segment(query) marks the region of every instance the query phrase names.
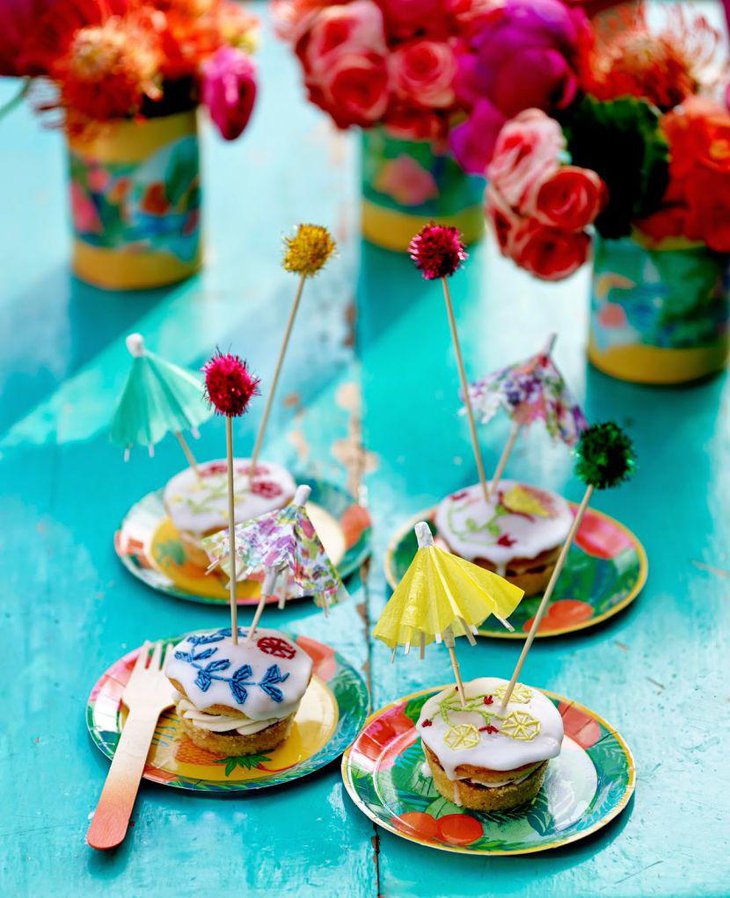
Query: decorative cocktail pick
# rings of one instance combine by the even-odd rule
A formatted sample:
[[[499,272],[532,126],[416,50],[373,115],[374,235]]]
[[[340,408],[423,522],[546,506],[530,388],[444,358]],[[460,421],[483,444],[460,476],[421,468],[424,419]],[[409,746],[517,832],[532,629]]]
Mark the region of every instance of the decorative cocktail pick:
[[[423,227],[419,233],[414,236],[409,245],[409,255],[425,280],[441,279],[446,309],[461,385],[461,389],[468,418],[470,434],[475,460],[485,501],[489,498],[486,476],[479,446],[477,431],[473,412],[456,324],[448,280],[461,266],[468,257],[459,230],[454,227],[438,225],[432,223]]]
[[[426,644],[443,641],[449,653],[463,707],[465,703],[463,684],[454,648],[455,637],[464,635],[473,646],[477,627],[492,614],[508,629],[513,629],[506,620],[520,602],[524,592],[498,575],[435,546],[430,528],[426,522],[420,522],[414,526],[419,548],[411,564],[385,607],[373,634],[392,649],[394,658],[398,646],[403,646],[407,655],[412,644],[419,644],[422,659]]]
[[[126,345],[133,359],[130,371],[111,423],[110,434],[111,441],[124,448],[125,460],[129,457],[130,449],[135,446],[147,446],[150,454],[154,453],[154,445],[170,432],[174,433],[191,468],[197,472],[196,461],[182,431],[189,430],[197,437],[197,427],[209,419],[213,413],[202,398],[202,380],[195,373],[168,362],[146,349],[142,335],[134,332],[126,338]]]
[[[507,705],[564,565],[570,548],[584,516],[594,489],[601,490],[617,486],[631,477],[636,463],[636,457],[632,442],[626,433],[614,422],[610,421],[590,426],[582,432],[575,450],[576,459],[575,473],[586,485],[586,489],[534,618],[527,638],[502,701],[503,708]]]
[[[572,447],[588,423],[551,356],[557,335],[553,334],[542,351],[521,362],[506,367],[487,375],[468,387],[472,406],[482,423],[486,423],[503,407],[514,423],[489,485],[489,496],[494,495],[513,447],[522,429],[539,420],[543,422],[549,435]]]
[[[238,355],[217,353],[204,366],[206,397],[217,413],[226,417],[227,478],[228,500],[228,534],[231,545],[235,546],[234,456],[233,446],[232,419],[245,413],[251,399],[258,391],[259,379],[250,373],[244,361]],[[236,585],[236,554],[234,550],[230,557],[231,574],[229,588],[232,639],[234,644],[238,644]]]
[[[286,573],[301,595],[311,595],[318,606],[323,608],[326,614],[329,607],[337,602],[344,591],[342,581],[328,556],[307,512],[305,506],[311,491],[309,486],[300,484],[291,503],[283,508],[271,511],[235,526],[235,545],[227,533],[221,532],[205,539],[204,546],[211,560],[211,569],[218,566],[231,577],[232,544],[237,561],[235,569],[240,580],[264,571],[264,579],[260,599],[249,632],[249,639],[253,638],[266,602],[274,594],[278,578]],[[279,601],[279,607],[283,609],[286,599],[286,588]]]
[[[294,236],[284,238],[285,251],[282,263],[286,271],[299,275],[299,279],[270,386],[252,455],[250,467],[252,481],[256,476],[256,468],[285,357],[306,280],[316,275],[325,265],[336,248],[335,241],[325,227],[312,224],[300,224]]]

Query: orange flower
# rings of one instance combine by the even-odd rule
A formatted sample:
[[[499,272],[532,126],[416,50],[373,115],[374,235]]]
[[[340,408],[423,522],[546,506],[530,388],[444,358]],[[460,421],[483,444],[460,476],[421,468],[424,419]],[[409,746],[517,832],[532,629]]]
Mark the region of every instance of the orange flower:
[[[62,105],[71,113],[82,118],[102,121],[131,116],[138,113],[145,98],[159,99],[160,91],[155,79],[159,70],[161,60],[159,46],[154,33],[141,18],[130,14],[124,17],[112,16],[101,24],[84,27],[76,32],[66,52],[53,67],[52,75],[59,83]]]
[[[641,4],[636,8],[622,7],[596,22],[596,41],[584,61],[584,81],[587,90],[601,100],[609,100],[628,95],[647,99],[663,110],[671,109],[698,91],[706,79],[721,43],[721,36],[702,15],[691,17],[679,7],[668,13],[665,25],[659,31],[650,28],[645,4]]]

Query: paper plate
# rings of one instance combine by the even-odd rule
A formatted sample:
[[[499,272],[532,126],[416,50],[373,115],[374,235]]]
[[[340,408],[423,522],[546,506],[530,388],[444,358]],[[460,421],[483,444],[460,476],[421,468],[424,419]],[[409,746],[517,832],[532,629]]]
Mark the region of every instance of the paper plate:
[[[163,489],[147,494],[129,510],[114,538],[115,551],[126,568],[136,577],[155,590],[178,598],[201,603],[224,605],[228,603],[228,590],[226,578],[218,572],[207,574],[205,569],[187,558],[185,549],[162,504]],[[355,572],[369,555],[371,548],[371,523],[369,513],[344,489],[326,481],[306,476],[304,479],[312,491],[307,510],[338,572],[343,579]],[[256,605],[260,594],[260,583],[254,580],[240,582],[237,587],[238,605]]]
[[[367,687],[358,671],[329,646],[299,635],[295,640],[314,660],[314,675],[294,720],[290,735],[281,747],[263,754],[226,757],[198,748],[188,739],[173,708],[164,713],[159,720],[143,776],[147,780],[176,788],[209,793],[247,791],[277,786],[308,775],[339,757],[355,737],[367,716],[369,703]],[[93,742],[109,759],[113,757],[126,714],[120,700],[140,647],[120,659],[107,670],[93,688],[86,709],[87,726]],[[165,644],[179,642],[182,636],[164,640]]]
[[[549,692],[543,693],[556,705],[563,719],[566,734],[560,756],[550,762],[542,789],[532,804],[504,813],[465,810],[439,795],[430,776],[423,776],[424,755],[415,725],[425,700],[446,687],[440,686],[407,696],[373,714],[342,759],[342,774],[346,789],[359,809],[377,824],[405,839],[440,850],[479,855],[517,855],[553,849],[588,836],[616,817],[627,804],[635,787],[635,766],[631,752],[617,731],[593,712],[575,702]]]
[[[629,605],[639,594],[647,579],[648,565],[645,550],[635,535],[612,517],[588,508],[537,633],[537,637],[559,636],[593,626],[611,617]],[[428,520],[435,535],[437,531],[434,521],[435,507],[421,512],[397,533],[387,551],[385,565],[387,581],[393,589],[405,573],[418,549],[413,527],[419,520]],[[523,599],[509,620],[515,632],[508,631],[490,618],[479,631],[481,635],[498,638],[525,639],[541,598],[537,595]],[[576,503],[569,503],[575,513]]]

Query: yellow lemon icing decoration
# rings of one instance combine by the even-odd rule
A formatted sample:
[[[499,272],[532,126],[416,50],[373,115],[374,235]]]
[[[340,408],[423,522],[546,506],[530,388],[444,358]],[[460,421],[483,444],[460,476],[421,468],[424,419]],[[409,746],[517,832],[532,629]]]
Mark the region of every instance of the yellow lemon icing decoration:
[[[532,698],[533,694],[532,690],[522,684],[518,683],[515,686],[510,698],[510,704],[529,704]],[[494,691],[494,696],[499,699],[502,699],[506,690],[507,684],[497,687]]]
[[[479,733],[476,727],[471,724],[462,724],[450,727],[444,737],[445,743],[452,749],[469,749],[477,747],[480,741]]]
[[[504,503],[510,510],[539,517],[550,517],[550,510],[539,498],[534,492],[518,484],[510,489],[504,496]]]
[[[528,713],[521,711],[512,711],[502,722],[500,730],[502,734],[521,741],[531,741],[540,733],[540,721]]]

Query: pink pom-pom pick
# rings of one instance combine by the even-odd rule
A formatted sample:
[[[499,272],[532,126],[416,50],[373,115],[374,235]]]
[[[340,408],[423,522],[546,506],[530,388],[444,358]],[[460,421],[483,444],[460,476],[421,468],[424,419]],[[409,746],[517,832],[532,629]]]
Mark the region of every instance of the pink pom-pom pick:
[[[252,397],[258,393],[259,379],[250,372],[245,361],[235,354],[217,352],[203,367],[206,397],[217,413],[229,417],[238,417],[245,413]]]
[[[409,245],[409,253],[413,262],[426,280],[449,277],[454,274],[468,257],[458,228],[430,223],[422,228],[420,232],[413,237]]]

